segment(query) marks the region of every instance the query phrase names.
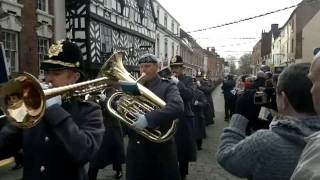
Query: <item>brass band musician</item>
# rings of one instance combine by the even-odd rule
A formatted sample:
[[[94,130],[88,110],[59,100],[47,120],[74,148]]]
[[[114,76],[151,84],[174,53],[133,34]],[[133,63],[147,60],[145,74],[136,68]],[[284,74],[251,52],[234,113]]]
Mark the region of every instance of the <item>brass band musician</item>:
[[[162,143],[155,143],[148,140],[130,129],[128,133],[129,139],[127,150],[126,175],[126,180],[151,180],[149,179],[158,180],[179,180],[180,178],[175,143],[174,138]],[[156,128],[161,129],[172,124],[173,120],[177,118],[183,111],[183,102],[179,93],[177,86],[173,83],[166,79],[162,79],[158,74],[159,64],[158,60],[153,54],[144,54],[139,60],[140,73],[145,75],[142,80],[144,83],[143,85],[165,101],[166,105],[162,108],[154,110],[145,114],[136,114],[138,120],[132,125],[138,129],[151,128],[155,129]]]
[[[11,153],[23,147],[24,155],[24,159],[23,180],[87,180],[88,178],[84,166],[93,156],[97,151],[101,143],[104,132],[102,113],[99,105],[76,98],[71,98],[66,101],[62,100],[62,96],[57,96],[47,99],[45,113],[40,122],[34,127],[27,129],[20,129],[10,123],[3,128],[0,133],[0,159],[11,156]],[[80,48],[74,43],[66,40],[64,41],[59,41],[51,46],[48,55],[42,63],[40,67],[48,73],[47,80],[54,87],[66,86],[84,80],[84,74],[81,70],[82,60],[82,54]]]

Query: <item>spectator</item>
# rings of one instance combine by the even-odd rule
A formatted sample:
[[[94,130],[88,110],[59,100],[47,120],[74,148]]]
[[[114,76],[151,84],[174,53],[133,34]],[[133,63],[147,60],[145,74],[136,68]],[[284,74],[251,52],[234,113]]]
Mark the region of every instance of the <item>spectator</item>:
[[[305,145],[304,138],[315,132],[320,130],[320,119],[315,116],[315,112],[312,101],[310,90],[312,86],[311,82],[307,77],[309,65],[305,63],[303,64],[297,64],[290,66],[281,73],[277,86],[277,105],[280,114],[274,118],[269,130],[260,130],[247,137],[245,135],[246,127],[248,123],[248,119],[239,114],[233,115],[229,127],[225,128],[222,137],[222,141],[217,153],[217,160],[222,167],[232,174],[241,177],[255,180],[270,179],[274,180],[289,179],[292,174],[294,169],[298,162],[300,156]]]
[[[311,180],[320,179],[320,170],[319,166],[320,158],[319,152],[320,148],[319,143],[320,145],[320,130],[312,135],[305,139],[307,144],[302,154],[298,164],[295,170],[291,179],[294,180],[306,179]],[[311,92],[313,99],[313,103],[316,111],[319,116],[320,112],[320,85],[319,87],[320,79],[320,54],[319,52],[320,48],[316,48],[314,51],[315,55],[314,60],[312,63],[308,76],[313,83],[313,86]]]

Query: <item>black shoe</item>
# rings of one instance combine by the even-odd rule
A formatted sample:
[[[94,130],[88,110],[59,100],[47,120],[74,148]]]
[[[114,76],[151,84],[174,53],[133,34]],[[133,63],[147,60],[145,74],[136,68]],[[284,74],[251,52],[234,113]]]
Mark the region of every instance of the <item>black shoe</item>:
[[[114,175],[115,179],[119,179],[122,178],[123,174],[122,175],[122,171],[116,171],[116,174]]]
[[[12,166],[12,170],[17,170],[23,167],[22,164],[16,164],[13,168]]]
[[[186,180],[186,175],[182,175],[184,176],[181,176],[181,180]]]
[[[198,147],[198,150],[202,150],[202,147]]]

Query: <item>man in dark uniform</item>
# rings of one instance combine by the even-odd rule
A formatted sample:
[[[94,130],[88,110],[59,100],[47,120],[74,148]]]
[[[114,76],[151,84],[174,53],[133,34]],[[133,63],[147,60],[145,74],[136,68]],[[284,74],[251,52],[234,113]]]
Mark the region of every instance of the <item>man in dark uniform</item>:
[[[184,103],[184,112],[179,118],[179,122],[177,131],[175,135],[177,146],[178,157],[180,172],[182,179],[184,179],[188,173],[188,163],[196,160],[196,143],[195,145],[193,130],[194,132],[194,126],[193,117],[194,115],[191,108],[192,101],[194,96],[193,85],[193,81],[191,77],[184,74],[183,60],[181,56],[176,56],[171,59],[170,66],[174,75],[171,77],[173,82],[177,84],[180,93]]]
[[[104,129],[102,113],[99,105],[89,102],[80,100],[79,98],[73,97],[67,100],[62,100],[61,96],[56,96],[47,100],[45,112],[41,121],[34,127],[27,129],[19,129],[10,123],[1,130],[0,135],[0,158],[7,157],[11,155],[10,153],[22,147],[24,152],[24,159],[23,180],[88,180],[85,165],[96,153],[102,141]],[[48,55],[42,63],[40,67],[48,72],[47,81],[54,87],[64,86],[78,82],[85,78],[81,70],[82,54],[80,49],[76,44],[67,40],[65,41],[59,41],[51,46]]]
[[[128,131],[129,140],[127,149],[126,180],[178,180],[180,179],[175,143],[173,138],[163,143],[155,143],[150,141],[130,129]],[[137,114],[137,120],[133,125],[136,129],[153,128],[157,128],[161,129],[165,127],[170,127],[172,123],[183,111],[183,102],[179,93],[177,86],[173,83],[166,79],[161,79],[157,72],[158,72],[159,66],[157,58],[151,54],[144,54],[139,60],[140,73],[145,75],[143,78],[144,86],[150,90],[167,103],[163,108],[155,110],[145,114]]]
[[[194,87],[193,85],[194,93],[194,98],[192,101],[192,109],[194,113],[194,122],[195,120],[194,127],[194,135],[196,142],[198,150],[202,150],[202,139],[205,139],[206,137],[206,129],[205,127],[206,125],[205,108],[208,104],[208,102],[207,98],[204,93],[200,90],[196,79],[194,79]]]
[[[213,82],[210,80],[205,76],[204,76],[202,80],[200,81],[200,85],[198,82],[198,86],[200,90],[204,93],[208,101],[208,104],[203,108],[205,109],[204,111],[206,118],[206,125],[214,124],[215,112],[213,100],[212,95],[212,93],[215,87],[214,86]]]
[[[102,143],[99,150],[93,159],[90,163],[90,167],[88,172],[89,180],[96,180],[98,173],[99,169],[102,169],[111,164],[113,165],[113,170],[116,171],[114,178],[119,180],[122,176],[122,164],[125,163],[125,153],[123,135],[122,127],[119,120],[116,117],[112,116],[107,108],[107,103],[108,98],[116,92],[113,88],[106,88],[104,92],[98,95],[99,103],[102,109],[104,120],[105,129],[106,129]]]
[[[221,88],[223,90],[225,105],[225,121],[229,121],[230,117],[231,118],[235,111],[235,107],[236,97],[235,93],[233,93],[233,91],[235,87],[235,82],[233,78],[233,75],[228,75],[227,78],[227,80],[223,81],[223,84]]]

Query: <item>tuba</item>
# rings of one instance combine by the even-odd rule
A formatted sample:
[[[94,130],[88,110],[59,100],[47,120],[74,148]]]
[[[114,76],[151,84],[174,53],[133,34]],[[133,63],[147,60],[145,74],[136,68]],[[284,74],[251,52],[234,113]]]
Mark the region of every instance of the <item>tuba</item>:
[[[124,67],[122,61],[123,56],[121,52],[117,52],[112,55],[101,68],[105,71],[100,71],[99,77],[107,77],[115,81],[125,81],[129,82],[136,83],[139,91],[139,95],[133,95],[125,93],[126,92],[119,91],[111,95],[107,101],[106,106],[109,112],[123,123],[128,126],[142,136],[153,142],[160,143],[165,142],[171,138],[174,134],[176,130],[177,126],[177,120],[174,120],[170,126],[166,129],[161,131],[147,128],[142,130],[138,130],[131,125],[137,120],[134,114],[135,113],[145,114],[156,109],[160,109],[166,105],[164,101],[148,89],[139,83],[135,79]],[[117,104],[116,109],[112,106],[118,99],[122,99]]]

